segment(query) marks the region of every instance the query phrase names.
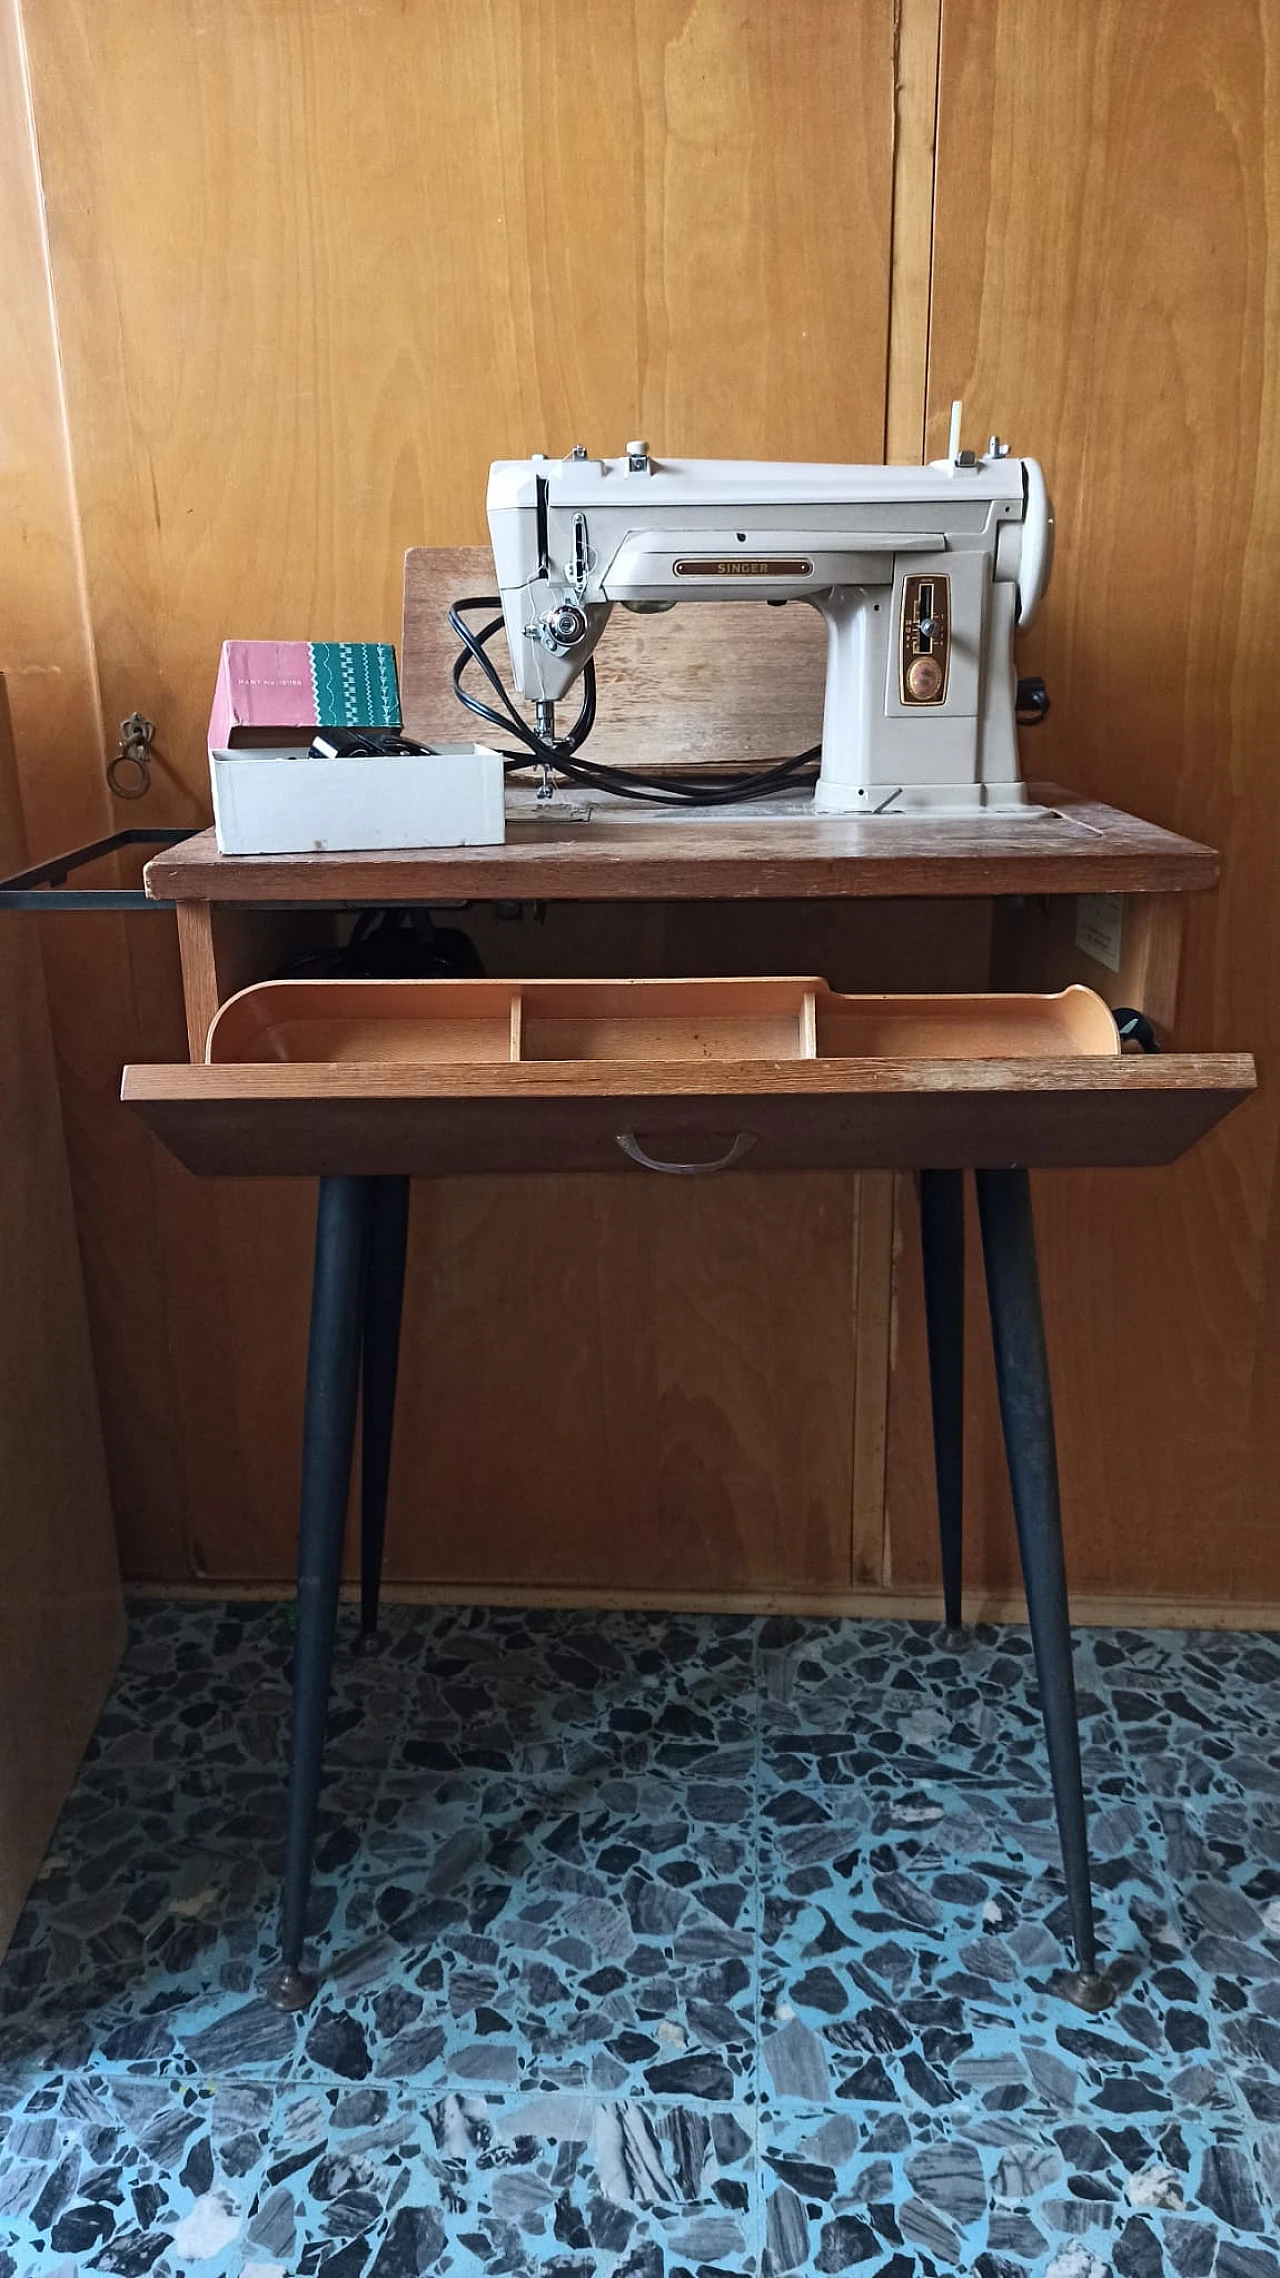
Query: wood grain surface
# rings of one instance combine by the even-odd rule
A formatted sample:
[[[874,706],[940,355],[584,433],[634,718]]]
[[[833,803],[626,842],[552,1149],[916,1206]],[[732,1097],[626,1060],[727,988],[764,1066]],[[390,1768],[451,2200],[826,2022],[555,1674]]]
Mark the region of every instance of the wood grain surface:
[[[688,1583],[719,1592],[730,1574],[747,1575],[754,1590],[804,1577],[826,1589],[849,1579],[849,1491],[858,1426],[852,1398],[854,1313],[850,1305],[859,1182],[837,1175],[774,1181],[675,1181],[636,1175],[633,1185],[605,1179],[463,1180],[415,1187],[403,1365],[421,1407],[421,1439],[396,1438],[389,1563],[393,1576],[422,1572],[413,1467],[426,1464],[425,1506],[440,1517],[431,1549],[433,1573],[485,1592],[492,1582],[632,1587],[659,1601]],[[509,1275],[489,1310],[483,1355],[476,1349],[474,1263],[501,1239]],[[454,1415],[485,1418],[485,1429],[450,1430]]]
[[[1253,1090],[1254,1070],[1248,1056],[1223,1054],[1094,1059],[787,1061],[577,1062],[404,1067],[384,1063],[258,1062],[126,1068],[122,1096],[188,1167],[203,1174],[260,1176],[408,1172],[432,1177],[569,1170],[636,1175],[620,1139],[633,1136],[657,1164],[714,1164],[745,1137],[744,1173],[853,1168],[1166,1163],[1174,1159]],[[761,1189],[757,1205],[768,1215],[768,1189]]]
[[[963,394],[972,437],[995,429],[1043,459],[1059,512],[1052,590],[1026,645],[1026,668],[1045,671],[1054,705],[1036,746],[1049,770],[1222,849],[1223,891],[1191,908],[1175,1034],[1198,1048],[1253,1047],[1265,1072],[1280,1046],[1274,911],[1280,860],[1280,805],[1275,794],[1271,587],[1280,529],[1280,372],[1274,352],[1280,189],[1269,156],[1280,133],[1280,22],[1272,9],[1192,10],[1164,0],[1135,11],[1114,0],[970,0],[944,7],[930,354],[930,447],[943,443],[950,398]],[[1273,1489],[1280,1443],[1280,1213],[1277,1209],[1277,1094],[1265,1083],[1259,1102],[1176,1167],[1139,1182],[1103,1174],[1035,1182],[1074,1576],[1083,1585],[1275,1597],[1280,1574]],[[935,1575],[916,1279],[907,1233],[889,1480],[896,1580]],[[975,1330],[970,1482],[975,1569],[994,1582],[1012,1574],[1012,1550],[982,1334]]]
[[[157,1223],[153,1149],[119,1103],[119,1066],[140,1053],[165,1057],[182,1037],[177,946],[171,919],[95,917],[15,921],[37,928],[43,961],[113,1502],[122,1519],[127,1564],[155,1572],[181,1536],[184,1484],[177,1387],[171,1370],[165,1262]],[[0,8],[0,298],[6,348],[0,359],[0,662],[8,683],[27,848],[32,861],[97,838],[124,822],[154,819],[150,808],[110,800],[103,762],[115,741],[106,728],[83,583],[75,466],[66,433],[63,376],[48,265],[42,187],[35,170],[32,121],[27,114],[21,11],[7,0]],[[85,874],[85,882],[137,886],[142,864],[122,861]],[[118,544],[127,558],[130,538],[122,521]]]
[[[757,602],[687,605],[654,618],[616,607],[596,651],[597,716],[588,747],[591,760],[660,773],[676,767],[732,771],[806,751],[821,742],[826,662],[826,627],[816,608],[802,603],[779,607]],[[427,740],[495,742],[504,749],[514,740],[475,718],[456,699],[451,676],[460,647],[447,613],[457,598],[494,593],[493,557],[487,547],[411,548],[406,554],[400,663],[404,722],[409,733]],[[509,686],[510,680],[505,634],[500,629],[488,651]],[[572,722],[579,698],[576,690],[557,713],[564,728]],[[471,666],[466,684],[476,695],[488,694],[478,667]],[[469,620],[477,630],[485,619],[478,613]]]
[[[488,460],[582,440],[611,449],[638,432],[672,453],[872,459],[882,456],[893,173],[895,11],[891,1],[652,0],[621,13],[589,0],[371,0],[359,10],[278,0],[16,1],[25,32],[45,200],[66,429],[47,463],[70,467],[77,517],[61,558],[82,563],[90,674],[109,732],[135,705],[158,724],[153,793],[122,819],[193,823],[208,818],[204,736],[220,642],[235,635],[398,639],[405,549],[480,543]],[[444,1327],[465,1369],[483,1365],[498,1412],[522,1418],[521,1463],[559,1491],[520,1516],[507,1474],[482,1478],[466,1399],[438,1414],[424,1382],[421,1431],[399,1450],[394,1534],[402,1569],[426,1575],[489,1526],[488,1573],[502,1574],[504,1529],[537,1524],[549,1558],[582,1554],[605,1491],[599,1451],[624,1426],[635,1391],[620,1358],[621,1324],[666,1354],[641,1414],[669,1515],[598,1535],[671,1579],[684,1541],[721,1529],[726,1584],[780,1571],[787,1496],[803,1504],[810,1578],[847,1579],[853,1401],[849,1295],[858,1206],[853,1181],[818,1179],[763,1225],[611,1185],[601,1200],[540,1191],[537,1235],[518,1187],[436,1193],[413,1238],[418,1289],[457,1269]],[[305,1193],[197,1187],[158,1150],[138,1192],[99,1133],[79,1198],[88,1269],[97,1297],[124,1560],[132,1574],[281,1574],[290,1565],[309,1243]],[[525,1394],[526,1354],[494,1341],[497,1314],[533,1323],[549,1267],[578,1217],[613,1272],[605,1413]],[[122,1060],[173,1060],[182,1022],[170,920],[130,921],[118,971],[93,933],[66,1014],[114,1084]],[[557,945],[563,970],[639,968],[678,937],[689,971],[722,968],[721,932],[747,957],[742,916],[711,908],[698,926],[634,909],[626,925],[522,927],[530,960]],[[737,1332],[709,1334],[686,1401],[665,1375],[710,1312],[718,1270],[766,1339],[771,1318],[789,1322],[788,1341],[755,1374],[717,1365]],[[566,1381],[594,1382],[600,1333],[588,1264],[559,1346]],[[213,968],[187,1008],[198,1048],[220,971],[231,971],[249,936],[213,921]],[[810,1315],[796,1333],[793,1260],[830,1241],[832,1258],[809,1278]],[[63,765],[100,797],[101,741],[64,752]],[[945,963],[947,942],[913,944],[909,917],[893,933],[911,966]],[[982,912],[953,931],[958,966],[970,972]],[[369,132],[334,133],[335,92]],[[749,1513],[725,1534],[726,1479]],[[788,637],[822,637],[818,623],[783,612]],[[271,1272],[247,1314],[242,1293],[264,1261]],[[132,1037],[115,1033],[131,993]]]
[[[359,10],[275,0],[126,0],[24,0],[89,601],[105,715],[112,724],[137,704],[157,723],[166,768],[150,819],[184,822],[207,811],[205,731],[220,643],[229,635],[398,639],[403,554],[410,545],[481,544],[488,462],[575,442],[613,451],[639,433],[670,454],[877,459],[883,452],[892,175],[894,16],[890,0],[792,0],[784,11],[734,0],[654,0],[620,13],[593,0],[368,0]],[[336,91],[345,118],[368,128],[334,135]]]
[[[634,900],[983,898],[998,894],[1157,893],[1203,889],[1217,877],[1217,858],[1210,849],[1054,785],[1032,786],[1053,811],[994,820],[753,818],[724,812],[709,819],[649,815],[620,801],[581,820],[516,814],[502,846],[278,856],[222,856],[208,830],[151,859],[146,868],[147,889],[154,897],[193,901],[361,906],[371,902],[440,902],[460,898],[580,900]]]
[[[895,88],[894,189],[889,316],[885,460],[916,464],[925,458],[925,419],[933,237],[934,169],[940,32],[943,0],[898,0]]]
[[[997,429],[1045,461],[1059,511],[1059,562],[1023,667],[1047,671],[1054,709],[1030,752],[1038,769],[1224,853],[1225,893],[1193,903],[1177,1008],[1164,941],[1136,963],[1187,1047],[1273,1051],[1280,1014],[1270,942],[1280,823],[1272,782],[1271,579],[1280,527],[1274,315],[1276,31],[1271,11],[1043,0],[653,0],[621,12],[584,0],[186,0],[13,0],[0,25],[26,42],[4,82],[0,185],[9,348],[0,371],[0,661],[10,664],[33,855],[101,830],[103,750],[135,704],[158,723],[154,791],[121,819],[206,821],[204,729],[219,641],[230,635],[396,638],[405,549],[479,546],[489,458],[643,434],[669,452],[871,459],[942,444],[951,394],[966,396],[966,441]],[[862,1572],[875,1536],[868,1489],[885,1459],[867,1322],[852,1332],[846,1302],[861,1239],[856,1181],[787,1181],[797,1218],[716,1228],[662,1182],[538,1183],[538,1223],[502,1179],[432,1189],[410,1265],[430,1334],[448,1333],[454,1394],[478,1348],[500,1412],[520,1415],[548,1558],[583,1556],[592,1525],[564,1502],[563,1481],[602,1482],[600,1416],[530,1389],[539,1373],[491,1331],[497,1307],[532,1331],[539,1274],[565,1287],[567,1229],[587,1226],[615,1283],[574,1280],[561,1351],[566,1382],[637,1397],[594,1308],[613,1307],[654,1359],[641,1406],[670,1520],[629,1529],[675,1587],[679,1528],[724,1550],[728,1589],[777,1571],[790,1402],[833,1421],[799,1490],[813,1575],[848,1578],[851,1500]],[[309,1202],[296,1186],[196,1186],[114,1102],[120,1062],[178,1059],[184,1030],[170,921],[146,917],[43,928],[86,1280],[124,1555],[133,1574],[282,1575],[289,1563]],[[1278,1597],[1268,1483],[1280,1466],[1280,1232],[1276,1110],[1269,1092],[1175,1170],[1037,1180],[1076,1575],[1096,1589]],[[578,906],[466,912],[492,971],[813,970],[848,988],[875,972],[980,979],[991,904],[756,902],[747,863],[718,871],[717,900],[601,905],[609,863]],[[461,1400],[398,1452],[395,1557],[422,1578],[465,1555],[438,1515],[492,1525],[486,1574],[499,1587],[513,1476],[487,1445],[473,1494]],[[892,1563],[905,1582],[935,1573],[908,1226],[903,1225],[898,1388],[889,1422]],[[764,1337],[792,1303],[792,1256],[833,1244],[792,1348],[735,1372],[732,1323],[708,1336],[726,1370],[689,1405],[670,1389],[722,1273]],[[998,1578],[1010,1543],[988,1422],[974,1424],[975,1540]],[[214,971],[260,972],[272,914],[214,916]],[[1208,867],[1108,883],[1158,894],[1210,880]],[[372,134],[333,135],[334,89]],[[723,1518],[722,1475],[752,1515],[743,1532]],[[770,638],[812,640],[815,626],[788,610]],[[512,899],[549,891],[530,865]],[[22,107],[29,75],[40,173]],[[261,1275],[250,1323],[238,1292]],[[778,959],[775,915],[797,946]]]
[[[562,1176],[440,1180],[414,1188],[388,1555],[395,1578],[466,1583],[480,1599],[504,1583],[630,1587],[655,1603],[683,1587],[747,1589],[838,1586],[848,1578],[850,1481],[856,1432],[852,1394],[853,1280],[859,1182],[837,1174],[767,1182],[768,1209],[761,1209],[761,1182],[666,1181],[637,1174],[633,1183]],[[192,1459],[189,1575],[222,1581],[288,1575],[293,1569],[298,1447],[314,1188],[308,1179],[195,1181],[173,1164],[174,1185],[210,1201],[210,1240],[192,1254],[173,1328],[182,1382],[201,1387],[185,1418]],[[229,1452],[226,1416],[265,1421]],[[477,1272],[499,1254],[503,1275],[478,1287]]]
[[[681,1591],[677,1583],[670,1584],[662,1602],[667,1609],[709,1612],[771,1613],[871,1621],[903,1620],[932,1625],[943,1622],[944,1604],[941,1586],[901,1590],[878,1581],[874,1587],[779,1589],[759,1592]],[[1072,1591],[1071,1604],[1074,1625],[1174,1630],[1280,1630],[1280,1600],[1230,1599],[1212,1593],[1178,1598],[1153,1592],[1104,1592]],[[485,1587],[489,1605],[646,1609],[652,1602],[649,1592],[604,1586],[581,1587],[566,1583],[509,1585],[490,1580]],[[271,1583],[138,1584],[131,1594],[154,1601],[216,1604],[238,1599],[292,1598],[294,1579],[282,1577]],[[472,1583],[391,1582],[384,1584],[383,1602],[414,1605],[475,1603]],[[1018,1589],[979,1587],[970,1593],[970,1620],[983,1623],[1027,1623],[1026,1600]],[[358,1583],[348,1578],[340,1593],[344,1604],[358,1604]]]
[[[1076,897],[1003,899],[994,910],[990,976],[994,988],[1044,990],[1079,982],[1102,996],[1113,1009],[1134,1008],[1147,1016],[1160,1046],[1168,1050],[1177,1035],[1178,998],[1183,976],[1182,952],[1189,906],[1188,897],[1171,893],[1123,896],[1116,912],[1118,939],[1111,963],[1081,946],[1081,904]]]
[[[0,1450],[0,1946],[3,1951],[77,1768],[123,1646],[124,1624],[97,1401],[37,933],[21,918],[0,915]],[[23,862],[25,850],[4,682],[0,677],[0,863],[5,871]]]

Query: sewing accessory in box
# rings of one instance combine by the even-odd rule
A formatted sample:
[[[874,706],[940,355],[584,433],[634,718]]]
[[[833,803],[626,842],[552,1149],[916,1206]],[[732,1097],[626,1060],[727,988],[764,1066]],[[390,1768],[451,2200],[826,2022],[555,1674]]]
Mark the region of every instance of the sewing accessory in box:
[[[401,725],[394,653],[388,644],[230,641],[223,648],[208,733],[215,829],[220,852],[227,855],[362,851],[500,843],[504,838],[502,760],[497,753],[479,744],[434,745],[425,751],[313,758],[309,747],[316,727],[394,731]]]

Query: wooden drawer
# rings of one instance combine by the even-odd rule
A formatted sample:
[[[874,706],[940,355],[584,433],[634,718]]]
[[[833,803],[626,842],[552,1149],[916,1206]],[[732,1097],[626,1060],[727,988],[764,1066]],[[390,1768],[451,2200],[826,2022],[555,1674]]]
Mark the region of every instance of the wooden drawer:
[[[515,985],[503,982],[303,982],[262,984],[227,1002],[210,1030],[207,1064],[126,1068],[122,1096],[191,1170],[230,1175],[604,1171],[669,1175],[965,1165],[1151,1164],[1172,1161],[1254,1088],[1252,1060],[1228,1053],[1121,1058],[1108,1008],[1081,988],[1050,997],[862,998],[837,996],[813,979]]]

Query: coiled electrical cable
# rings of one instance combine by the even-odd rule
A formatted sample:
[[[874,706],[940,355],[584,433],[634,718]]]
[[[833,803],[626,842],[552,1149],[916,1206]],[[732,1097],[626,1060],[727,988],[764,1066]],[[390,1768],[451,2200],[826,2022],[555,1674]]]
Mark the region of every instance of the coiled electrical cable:
[[[593,659],[588,659],[582,674],[583,694],[577,717],[566,735],[548,739],[522,717],[486,649],[504,623],[497,595],[459,599],[449,611],[449,622],[461,645],[451,673],[453,689],[465,708],[488,726],[515,737],[523,749],[502,752],[508,774],[534,767],[571,784],[646,803],[672,807],[723,806],[761,799],[812,780],[821,757],[820,743],[792,757],[736,774],[706,770],[651,774],[584,759],[579,755],[596,719],[596,683]],[[497,702],[489,703],[464,685],[464,674],[473,663],[482,673]],[[497,609],[500,613],[477,629],[466,623],[463,612]]]

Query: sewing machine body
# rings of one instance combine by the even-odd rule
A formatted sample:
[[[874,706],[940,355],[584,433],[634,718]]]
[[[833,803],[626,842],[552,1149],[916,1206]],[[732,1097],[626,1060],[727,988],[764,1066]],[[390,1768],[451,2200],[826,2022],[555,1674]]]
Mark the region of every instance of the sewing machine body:
[[[1053,517],[1038,464],[1004,454],[994,443],[986,456],[963,453],[922,468],[652,459],[640,444],[618,459],[565,458],[499,462],[490,469],[489,523],[515,686],[525,699],[546,707],[566,698],[599,643],[615,604],[652,611],[697,601],[805,601],[820,609],[829,629],[822,762],[813,805],[824,813],[1003,810],[1025,805],[1016,747],[1014,632],[1028,622],[1050,571]]]

